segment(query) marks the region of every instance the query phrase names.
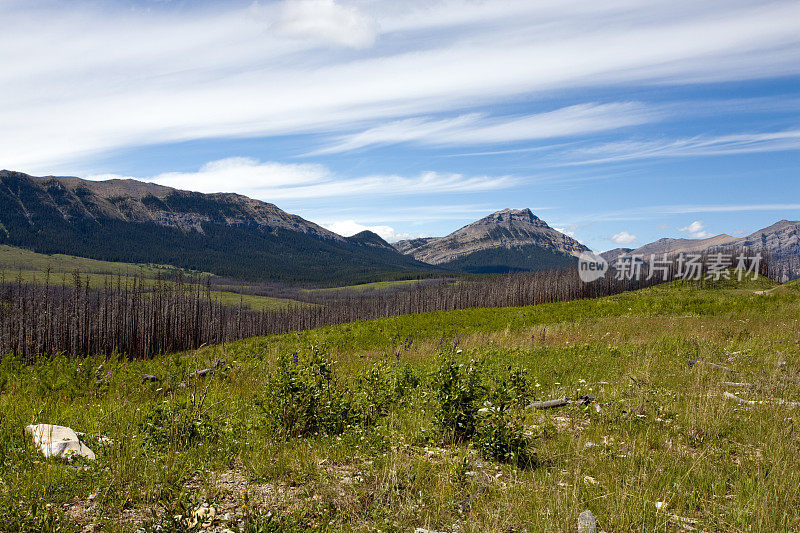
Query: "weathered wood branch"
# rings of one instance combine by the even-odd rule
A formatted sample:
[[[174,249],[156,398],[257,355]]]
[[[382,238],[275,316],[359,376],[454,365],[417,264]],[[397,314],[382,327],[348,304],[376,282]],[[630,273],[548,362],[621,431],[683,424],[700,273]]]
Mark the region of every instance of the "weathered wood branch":
[[[780,399],[773,399],[766,401],[745,400],[727,391],[723,393],[723,397],[737,402],[741,404],[750,406],[765,405],[779,405],[791,408],[795,408],[800,407],[800,403],[796,402],[791,402]]]
[[[550,400],[533,402],[527,406],[527,409],[544,409],[558,407],[566,405],[570,402],[566,397],[555,399]]]
[[[753,384],[744,382],[729,382],[725,381],[727,382],[723,382],[723,385],[728,387],[741,388],[753,388],[754,386]]]

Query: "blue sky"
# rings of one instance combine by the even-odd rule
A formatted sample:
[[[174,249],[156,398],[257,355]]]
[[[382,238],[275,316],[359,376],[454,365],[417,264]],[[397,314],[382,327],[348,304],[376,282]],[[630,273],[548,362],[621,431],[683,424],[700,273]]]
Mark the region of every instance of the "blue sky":
[[[665,236],[702,237],[722,233],[743,235],[782,219],[800,219],[800,6],[799,2],[611,0],[607,1],[315,0],[197,2],[158,0],[74,2],[0,0],[0,19],[5,22],[0,41],[0,167],[42,175],[75,175],[89,178],[132,177],[203,192],[236,192],[267,201],[346,235],[368,227],[391,240],[421,235],[443,235],[498,209],[531,207],[538,216],[597,250],[639,245]]]

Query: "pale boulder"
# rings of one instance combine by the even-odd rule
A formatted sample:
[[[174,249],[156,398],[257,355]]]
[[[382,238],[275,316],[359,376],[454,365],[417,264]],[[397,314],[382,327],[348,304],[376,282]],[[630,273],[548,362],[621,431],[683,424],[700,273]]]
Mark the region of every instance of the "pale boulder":
[[[32,436],[34,443],[46,457],[63,457],[80,456],[90,460],[95,460],[94,452],[81,442],[77,434],[72,429],[67,427],[48,424],[37,424],[26,426],[25,431]]]

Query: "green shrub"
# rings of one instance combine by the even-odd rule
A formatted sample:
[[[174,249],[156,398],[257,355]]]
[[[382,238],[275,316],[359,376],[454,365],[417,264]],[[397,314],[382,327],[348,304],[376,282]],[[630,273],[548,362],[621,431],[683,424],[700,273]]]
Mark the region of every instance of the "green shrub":
[[[420,377],[414,372],[413,367],[407,363],[401,365],[399,363],[394,366],[393,378],[394,394],[397,400],[401,400],[407,396],[410,392],[418,387],[420,383]]]
[[[395,390],[392,369],[386,362],[378,361],[365,370],[356,380],[356,411],[360,419],[360,426],[365,427],[372,426],[387,413],[395,398]]]
[[[524,368],[515,367],[511,369],[508,380],[508,390],[510,396],[518,406],[525,406],[532,400],[533,394],[533,388]]]
[[[446,439],[453,442],[460,442],[471,438],[475,434],[478,410],[485,393],[485,389],[481,379],[481,373],[474,360],[467,364],[460,364],[450,357],[443,357],[435,376],[435,398],[437,405],[435,416],[435,423]]]
[[[511,464],[524,468],[530,468],[536,464],[536,455],[532,445],[532,439],[525,435],[521,418],[510,414],[504,409],[491,407],[478,427],[475,440],[480,453],[488,459]]]
[[[351,409],[352,402],[347,390],[339,384],[334,373],[333,364],[323,349],[312,347],[311,353],[302,357],[296,352],[290,355],[284,354],[278,357],[276,373],[268,384],[268,405],[272,406],[275,419],[276,430],[283,438],[303,437],[322,432],[330,434],[338,434],[343,432],[347,425],[356,420]]]
[[[206,412],[199,407],[195,407],[183,400],[178,400],[154,405],[144,416],[139,423],[139,429],[145,443],[159,449],[172,448],[179,448],[215,439],[218,435],[218,429]]]

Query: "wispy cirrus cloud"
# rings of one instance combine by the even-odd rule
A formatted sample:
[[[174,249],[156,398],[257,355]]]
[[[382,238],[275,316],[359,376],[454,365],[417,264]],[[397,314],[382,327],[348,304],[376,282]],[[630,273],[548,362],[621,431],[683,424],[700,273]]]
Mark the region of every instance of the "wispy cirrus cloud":
[[[359,207],[339,206],[341,205],[310,209],[301,207],[300,210],[311,219],[324,221],[347,220],[355,220],[362,224],[371,226],[404,224],[418,227],[432,221],[438,222],[447,221],[462,221],[466,224],[507,207],[505,204],[435,204],[425,203],[421,205],[399,204],[395,204],[377,207],[370,205],[363,205]],[[540,207],[532,206],[531,209],[536,212],[552,210],[552,207]]]
[[[5,29],[0,36],[0,111],[0,159],[4,166],[31,171],[61,169],[111,150],[185,140],[314,133],[329,135],[435,113],[462,115],[481,106],[570,89],[632,85],[746,80],[800,74],[800,4],[794,1],[755,3],[742,0],[669,3],[655,0],[475,2],[471,0],[390,2],[314,1],[209,4],[194,8],[130,9],[130,5],[79,1],[68,3],[1,2],[0,13]],[[515,139],[534,126],[522,122],[480,127],[472,139],[462,129],[462,142],[503,137],[505,127]]]
[[[271,27],[276,33],[288,37],[334,44],[354,48],[365,48],[374,44],[378,31],[376,20],[356,7],[335,2],[334,0],[284,0],[280,5],[276,19],[272,23]],[[255,10],[260,9],[257,3],[250,8]]]
[[[403,143],[414,143],[433,146],[492,144],[546,139],[589,134],[642,124],[658,120],[663,115],[660,111],[637,102],[602,103],[588,103],[565,107],[548,112],[521,116],[498,118],[475,113],[445,119],[413,118],[389,122],[357,133],[340,136],[331,144],[311,153],[316,155],[349,151],[367,147]]]
[[[781,131],[761,133],[745,133],[717,136],[700,136],[671,140],[639,141],[629,140],[567,150],[558,155],[563,158],[566,165],[584,165],[648,159],[744,154],[752,153],[800,150],[800,128]]]
[[[351,196],[404,196],[489,191],[508,188],[518,184],[517,178],[510,176],[468,176],[456,173],[425,172],[412,176],[386,175],[371,175],[353,178],[341,178],[322,165],[310,164],[289,164],[274,162],[261,162],[256,159],[237,157],[210,162],[195,172],[169,172],[147,177],[134,177],[172,187],[208,193],[221,192],[235,192],[266,201]],[[87,179],[95,180],[131,178],[113,174],[90,175]]]
[[[752,204],[690,204],[658,205],[631,207],[624,209],[601,212],[582,213],[569,222],[574,224],[592,222],[611,222],[651,220],[673,215],[725,213],[769,212],[782,213],[800,211],[800,203],[754,203]],[[691,224],[683,229],[689,229],[694,226]]]

